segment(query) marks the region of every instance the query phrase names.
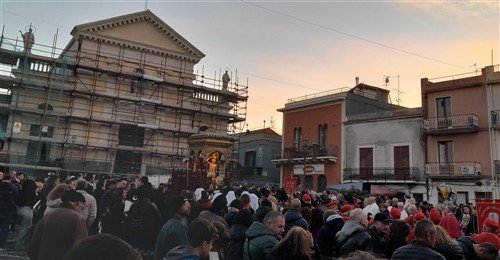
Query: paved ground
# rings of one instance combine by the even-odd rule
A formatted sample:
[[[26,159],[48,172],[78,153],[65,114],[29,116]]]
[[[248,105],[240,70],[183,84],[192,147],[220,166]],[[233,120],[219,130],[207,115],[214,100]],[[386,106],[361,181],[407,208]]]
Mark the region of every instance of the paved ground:
[[[17,234],[17,232],[12,230],[9,234],[6,247],[6,251],[0,252],[0,259],[5,260],[14,260],[25,259],[29,259],[24,251],[19,251],[13,250],[15,242],[15,238]]]

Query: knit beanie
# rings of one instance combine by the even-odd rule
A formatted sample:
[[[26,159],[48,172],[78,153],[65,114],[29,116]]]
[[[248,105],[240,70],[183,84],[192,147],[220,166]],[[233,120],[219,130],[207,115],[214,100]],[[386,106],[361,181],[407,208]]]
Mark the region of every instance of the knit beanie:
[[[401,218],[401,213],[397,208],[393,207],[392,206],[390,213],[390,215],[393,219],[398,220]]]

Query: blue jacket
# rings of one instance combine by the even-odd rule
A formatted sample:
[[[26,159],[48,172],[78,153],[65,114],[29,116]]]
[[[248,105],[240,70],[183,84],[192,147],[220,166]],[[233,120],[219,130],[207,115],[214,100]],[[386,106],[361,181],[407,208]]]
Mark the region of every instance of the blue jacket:
[[[301,212],[299,210],[291,209],[290,209],[285,212],[284,217],[285,215],[285,234],[287,234],[290,229],[295,226],[298,226],[303,228],[308,231],[308,223],[302,216]]]
[[[198,260],[200,259],[198,255],[196,253],[194,248],[190,246],[179,246],[170,250],[167,254],[163,259],[166,260]]]
[[[159,233],[156,240],[156,244],[154,256],[154,260],[159,260],[163,259],[170,250],[175,247],[180,246],[188,245],[187,232],[187,226],[183,224],[181,220],[178,216],[174,216],[168,221],[164,224]]]

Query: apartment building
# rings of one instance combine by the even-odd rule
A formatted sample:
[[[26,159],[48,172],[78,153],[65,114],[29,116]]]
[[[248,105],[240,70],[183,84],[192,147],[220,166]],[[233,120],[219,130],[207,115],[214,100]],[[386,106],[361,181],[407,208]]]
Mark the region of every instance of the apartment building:
[[[382,111],[388,111],[400,108],[400,107],[389,103],[389,91],[362,83],[358,83],[358,78],[356,84],[352,89],[344,88],[289,99],[283,108],[278,109],[283,115],[283,150],[281,158],[272,161],[281,167],[281,180],[283,184],[286,178],[296,178],[298,186],[307,189],[324,190],[327,185],[332,185],[344,182],[342,173],[346,163],[346,135],[344,123],[349,116]]]
[[[435,187],[441,183],[445,183],[450,186],[456,194],[457,203],[473,202],[478,198],[489,198],[498,197],[498,187],[497,180],[500,143],[498,139],[498,124],[497,115],[500,108],[500,75],[499,66],[488,66],[479,71],[472,73],[439,78],[430,80],[426,78],[421,79],[423,115],[423,127],[425,135],[426,159],[425,172],[430,181],[432,194],[435,203],[443,200]]]

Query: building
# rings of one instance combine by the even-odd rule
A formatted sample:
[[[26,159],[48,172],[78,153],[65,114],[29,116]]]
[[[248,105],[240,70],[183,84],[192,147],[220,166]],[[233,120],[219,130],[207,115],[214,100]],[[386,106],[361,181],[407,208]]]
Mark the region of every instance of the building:
[[[423,108],[425,141],[426,145],[426,174],[430,180],[432,192],[435,202],[444,200],[443,196],[439,196],[437,186],[441,184],[448,184],[456,194],[457,203],[464,203],[471,202],[478,198],[487,198],[498,197],[498,186],[497,182],[500,141],[497,136],[499,131],[497,116],[500,109],[500,66],[487,66],[474,74],[465,74],[439,78],[430,80],[426,78],[421,79],[422,104]]]
[[[11,74],[0,75],[0,83],[4,90],[0,107],[0,123],[4,138],[4,147],[0,154],[0,166],[30,174],[51,172],[64,173],[68,172],[155,175],[169,174],[180,168],[186,169],[185,159],[192,153],[203,151],[198,158],[204,165],[199,168],[208,168],[208,159],[218,163],[212,171],[223,172],[230,167],[223,159],[228,156],[227,151],[218,151],[217,141],[227,143],[228,133],[239,132],[244,125],[248,87],[234,80],[237,76],[227,72],[221,72],[213,79],[194,73],[194,67],[205,55],[172,28],[150,11],[139,12],[75,26],[71,33],[73,37],[63,50],[25,41],[25,47],[10,44],[13,40],[3,36],[0,48],[0,64],[9,67]],[[192,135],[196,135],[192,143],[200,144],[205,136],[208,147],[191,149],[189,141]]]
[[[295,98],[289,99],[284,108],[277,109],[283,113],[283,152],[281,158],[272,161],[281,166],[281,179],[282,183],[288,178],[296,178],[298,185],[306,189],[324,190],[326,186],[343,182],[342,173],[346,163],[346,135],[344,123],[351,116],[367,113],[399,109],[400,107],[389,103],[389,91],[362,83],[356,82],[356,86],[351,89],[338,89]]]
[[[242,133],[237,135],[239,140],[234,143],[234,151],[238,158],[238,166],[233,169],[232,172],[231,181],[236,184],[261,185],[280,184],[280,170],[271,160],[281,155],[281,149],[282,137],[271,128],[263,128]]]
[[[422,108],[412,108],[411,109],[395,110],[348,116],[345,124],[345,167],[343,171],[343,182],[362,182],[368,184],[366,189],[371,192],[377,194],[388,192],[411,195],[419,201],[428,200],[429,196],[424,173],[425,167],[424,152],[424,140],[422,134]]]

